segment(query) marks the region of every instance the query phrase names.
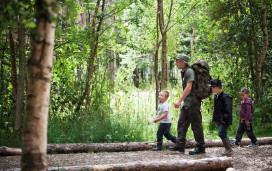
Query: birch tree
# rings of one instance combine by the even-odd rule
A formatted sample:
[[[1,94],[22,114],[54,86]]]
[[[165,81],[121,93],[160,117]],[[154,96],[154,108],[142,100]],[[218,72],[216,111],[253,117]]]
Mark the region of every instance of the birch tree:
[[[22,146],[22,159],[21,164],[22,170],[47,170],[48,165],[47,152],[47,132],[48,114],[50,91],[50,85],[51,73],[53,66],[53,55],[55,27],[56,7],[56,1],[52,0],[36,0],[36,3],[37,25],[31,39],[32,47],[29,61],[28,62],[28,70],[30,82],[29,86],[29,91],[27,95],[26,106],[26,111],[24,119]]]

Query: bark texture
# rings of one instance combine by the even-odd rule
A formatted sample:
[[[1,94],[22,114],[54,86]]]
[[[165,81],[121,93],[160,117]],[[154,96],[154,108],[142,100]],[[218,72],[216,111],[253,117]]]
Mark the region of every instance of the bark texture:
[[[161,65],[161,79],[160,90],[164,90],[164,86],[166,75],[166,45],[166,33],[164,25],[164,21],[163,8],[163,0],[157,0],[158,6],[158,13],[159,25],[162,38],[162,48]]]
[[[117,171],[124,170],[135,170],[156,171],[175,171],[179,170],[186,171],[194,171],[215,170],[225,170],[228,168],[233,166],[231,158],[221,157],[219,158],[211,158],[195,160],[171,160],[167,161],[149,162],[135,162],[118,164],[98,165],[92,165],[76,166],[60,167],[62,168],[56,167],[50,168],[50,170],[60,170],[58,169],[65,170],[88,170],[93,171],[91,170],[100,171],[104,171],[111,170],[109,171],[119,170]]]
[[[20,130],[22,127],[22,115],[24,111],[24,99],[25,81],[26,66],[25,49],[25,35],[26,37],[24,25],[21,23],[20,22],[18,31],[19,49],[19,74],[17,91],[16,106],[15,128],[15,130]],[[20,1],[24,3],[25,3],[24,0]],[[21,16],[20,17],[21,19]]]
[[[10,48],[9,46],[10,54],[11,70],[12,84],[13,96],[15,101],[16,101],[17,93],[17,81],[16,64],[15,49],[15,45],[12,32],[11,28],[10,27],[9,34],[9,42]]]
[[[22,159],[21,164],[22,170],[47,170],[48,165],[47,156],[47,130],[48,114],[50,91],[50,86],[51,72],[53,65],[53,55],[55,27],[55,22],[49,20],[56,17],[55,12],[56,2],[53,0],[36,0],[37,26],[34,34],[31,40],[32,46],[30,57],[28,64],[28,70],[30,82],[29,93],[27,94],[26,107],[26,113],[24,119],[24,123],[22,145]]]
[[[156,39],[156,48],[154,56],[154,74],[155,78],[156,90],[155,97],[156,105],[155,107],[157,112],[158,108],[158,103],[159,89],[159,85],[158,70],[158,51],[160,46],[161,40],[159,43],[159,32],[158,23],[159,14],[157,14],[156,19],[156,36],[157,34]]]
[[[153,142],[127,142],[123,143],[87,143],[65,144],[49,144],[47,145],[47,149],[48,153],[78,153],[99,152],[113,152],[134,151],[140,151],[149,150],[155,147],[157,143]],[[21,155],[21,149],[19,148],[10,148],[3,146],[4,147],[0,147],[0,156],[6,156]],[[223,147],[223,144],[221,140],[205,140],[205,146],[208,147]],[[261,145],[272,144],[272,137],[267,137],[263,138],[258,138],[258,144]],[[192,148],[196,146],[196,142],[193,140],[187,140],[186,144],[186,148]],[[241,143],[239,144],[243,145],[247,145],[251,143],[250,139],[242,139]],[[172,142],[163,142],[163,147],[167,148],[174,145]]]
[[[256,79],[257,87],[256,96],[257,104],[260,97],[260,95],[262,91],[262,67],[265,60],[268,48],[269,43],[268,36],[267,24],[266,15],[266,10],[264,7],[262,10],[262,23],[263,41],[263,46],[260,57],[259,57],[256,68]]]
[[[92,24],[91,42],[90,47],[91,50],[89,63],[88,72],[87,70],[88,74],[86,85],[86,112],[87,114],[89,110],[90,100],[90,83],[91,81],[94,68],[95,48],[96,44],[95,46],[96,34],[95,36],[96,30],[96,21],[98,13],[98,12],[100,5],[100,0],[97,0],[96,6],[93,17]]]

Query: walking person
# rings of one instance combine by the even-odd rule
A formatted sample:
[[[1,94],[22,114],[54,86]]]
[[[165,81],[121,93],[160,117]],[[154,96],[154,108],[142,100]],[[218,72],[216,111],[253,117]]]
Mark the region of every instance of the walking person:
[[[224,156],[231,156],[233,153],[232,147],[230,143],[229,136],[228,138],[227,131],[228,127],[232,124],[232,108],[233,104],[232,103],[232,99],[229,95],[224,92],[222,88],[223,84],[219,78],[215,79],[211,79],[211,84],[209,85],[212,89],[212,91],[215,95],[214,96],[214,106],[213,119],[213,123],[217,124],[218,126],[218,134],[222,141],[225,148],[225,151],[221,154]]]
[[[201,99],[197,97],[192,89],[195,83],[196,79],[196,75],[193,69],[189,67],[190,60],[187,55],[178,55],[176,58],[176,65],[178,69],[182,69],[181,73],[182,77],[182,81],[183,93],[180,98],[175,104],[175,108],[179,108],[181,106],[178,122],[178,129],[177,127],[178,133],[177,142],[175,146],[169,148],[169,150],[174,151],[178,151],[184,154],[186,142],[186,136],[188,129],[190,125],[197,143],[196,147],[193,151],[189,151],[189,155],[201,154],[205,153],[205,146],[203,130],[202,121],[202,117],[200,109],[201,103]],[[181,105],[182,102],[184,103]]]
[[[155,123],[159,122],[160,124],[157,133],[157,146],[151,150],[155,151],[162,150],[163,138],[164,135],[168,140],[170,140],[174,143],[176,143],[176,137],[170,134],[171,123],[170,108],[167,102],[167,100],[169,96],[169,92],[165,90],[162,90],[159,94],[159,100],[160,102],[158,108],[158,115],[154,118],[153,122]]]
[[[251,144],[248,146],[258,146],[257,139],[253,131],[252,123],[253,115],[253,104],[252,100],[249,96],[249,91],[246,87],[242,87],[239,93],[242,101],[241,100],[241,104],[239,114],[240,117],[239,124],[236,134],[236,138],[235,136],[236,141],[232,142],[232,146],[233,145],[239,146],[244,132],[246,132],[251,141]]]

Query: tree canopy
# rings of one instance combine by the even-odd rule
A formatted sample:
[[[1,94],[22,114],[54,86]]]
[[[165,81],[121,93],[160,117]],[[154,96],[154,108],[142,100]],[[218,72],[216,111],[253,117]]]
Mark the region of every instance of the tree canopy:
[[[192,61],[203,59],[209,62],[212,77],[226,82],[225,89],[234,99],[234,104],[239,104],[237,93],[241,87],[248,87],[255,102],[255,116],[258,124],[271,123],[272,119],[271,99],[272,95],[272,83],[270,76],[272,69],[272,40],[271,36],[272,28],[272,6],[271,1],[259,0],[248,0],[242,1],[220,0],[209,1],[205,0],[109,0],[86,0],[80,1],[60,0],[53,7],[58,7],[57,17],[45,16],[48,21],[56,22],[55,30],[53,56],[53,64],[51,82],[49,114],[49,142],[51,128],[70,130],[71,124],[63,124],[77,118],[82,118],[82,129],[86,129],[87,121],[90,118],[108,123],[108,128],[103,134],[102,139],[86,130],[88,140],[97,138],[97,141],[114,141],[113,134],[105,133],[112,127],[120,127],[124,135],[116,141],[135,140],[132,138],[144,136],[135,130],[134,134],[128,133],[130,129],[131,118],[144,118],[141,113],[156,112],[156,93],[161,89],[168,89],[173,90],[173,101],[181,91],[180,74],[175,65],[175,57],[181,53],[189,54]],[[31,42],[31,38],[40,38],[34,31],[38,24],[35,1],[13,0],[1,0],[0,7],[0,40],[1,63],[0,74],[0,117],[0,131],[6,134],[11,133],[20,138],[22,123],[22,119],[25,115],[25,105],[31,82],[29,73],[26,69],[30,61]],[[148,98],[143,104],[139,99],[146,97],[133,96],[141,91],[150,91],[152,94],[145,94]],[[112,122],[120,116],[114,117],[117,113],[126,118],[127,122],[123,125],[117,121],[114,126]],[[203,110],[210,114],[211,106],[211,100],[205,100]]]

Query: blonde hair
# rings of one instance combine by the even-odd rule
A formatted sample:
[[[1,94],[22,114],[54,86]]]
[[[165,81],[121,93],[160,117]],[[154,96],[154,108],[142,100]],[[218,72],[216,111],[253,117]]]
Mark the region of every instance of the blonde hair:
[[[169,96],[169,92],[166,90],[161,90],[162,94],[163,92],[168,99]]]

